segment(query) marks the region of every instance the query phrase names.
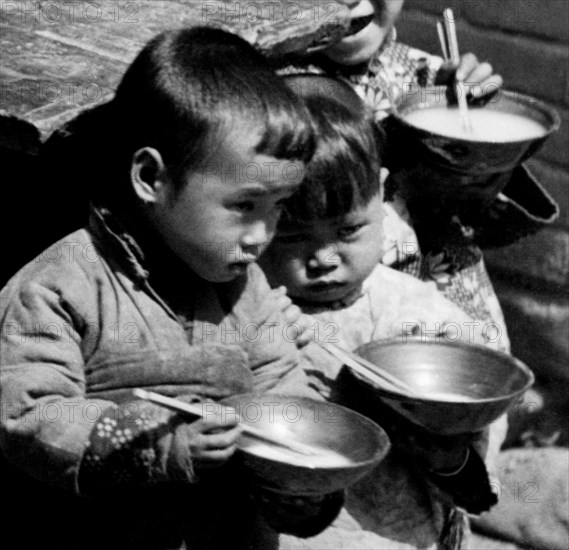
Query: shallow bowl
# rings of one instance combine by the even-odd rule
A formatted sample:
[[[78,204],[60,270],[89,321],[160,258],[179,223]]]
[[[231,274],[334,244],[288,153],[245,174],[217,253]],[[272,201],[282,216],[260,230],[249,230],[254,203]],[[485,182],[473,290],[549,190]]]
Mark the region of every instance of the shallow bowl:
[[[406,342],[379,341],[369,343],[357,349],[356,353],[400,378],[424,397],[411,397],[377,388],[373,388],[376,398],[415,424],[440,435],[447,435],[476,432],[485,428],[500,417],[533,383],[535,377],[528,367],[516,358],[481,345],[426,341],[411,339]],[[369,389],[370,383],[350,370],[348,374],[360,385],[364,385]]]
[[[346,407],[326,402],[319,402],[308,398],[286,395],[253,393],[240,395],[225,399],[223,403],[236,409],[242,422],[273,436],[306,445],[317,453],[314,457],[283,450],[274,446],[242,434],[239,444],[240,457],[252,482],[266,489],[290,495],[319,495],[334,492],[350,486],[370,471],[384,458],[390,447],[389,438],[378,425],[366,417]],[[320,452],[326,459],[327,453],[334,453],[331,460],[321,461]]]

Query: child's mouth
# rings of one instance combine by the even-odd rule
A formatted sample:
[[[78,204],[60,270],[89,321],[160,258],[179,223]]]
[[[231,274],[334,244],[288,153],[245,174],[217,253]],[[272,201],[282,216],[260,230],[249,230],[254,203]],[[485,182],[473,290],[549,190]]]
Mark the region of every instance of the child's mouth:
[[[349,30],[345,36],[351,36],[358,33],[366,27],[372,22],[375,15],[372,14],[365,16],[353,19],[352,19]]]
[[[312,284],[308,287],[311,292],[318,293],[324,293],[332,291],[342,287],[346,284],[345,283],[335,282],[321,282]]]

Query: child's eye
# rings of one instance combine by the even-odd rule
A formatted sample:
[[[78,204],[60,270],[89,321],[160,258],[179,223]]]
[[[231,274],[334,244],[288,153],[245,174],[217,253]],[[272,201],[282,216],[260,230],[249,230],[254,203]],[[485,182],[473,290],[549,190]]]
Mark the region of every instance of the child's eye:
[[[363,224],[354,224],[356,225],[345,226],[338,229],[338,237],[343,238],[351,236],[358,232],[363,226]]]
[[[255,203],[252,201],[240,201],[242,202],[235,203],[233,206],[234,209],[244,212],[249,212],[253,211],[255,207]]]

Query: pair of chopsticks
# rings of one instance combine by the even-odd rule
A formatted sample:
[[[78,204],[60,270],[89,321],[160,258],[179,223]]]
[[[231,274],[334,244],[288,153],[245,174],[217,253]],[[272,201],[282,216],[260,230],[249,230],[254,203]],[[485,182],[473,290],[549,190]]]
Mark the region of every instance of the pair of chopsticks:
[[[136,397],[178,412],[184,413],[201,418],[205,418],[203,407],[201,404],[191,403],[187,403],[183,401],[139,388],[134,388],[132,394]],[[243,432],[249,436],[262,441],[273,444],[292,452],[307,456],[316,456],[318,453],[311,447],[302,443],[273,436],[249,424],[240,422]],[[233,408],[227,407],[225,410],[235,412]]]
[[[452,63],[456,68],[460,63],[460,57],[454,15],[452,9],[448,8],[443,11],[443,18],[444,24],[437,18],[437,30],[440,42],[444,60],[447,63]],[[466,94],[460,87],[460,83],[456,81],[456,93],[458,100],[462,128],[468,133],[472,133],[472,126],[469,115]]]
[[[406,383],[379,366],[351,352],[337,346],[333,344],[320,342],[319,345],[337,359],[341,361],[348,367],[379,387],[388,391],[405,394],[410,397],[422,397],[419,393]]]

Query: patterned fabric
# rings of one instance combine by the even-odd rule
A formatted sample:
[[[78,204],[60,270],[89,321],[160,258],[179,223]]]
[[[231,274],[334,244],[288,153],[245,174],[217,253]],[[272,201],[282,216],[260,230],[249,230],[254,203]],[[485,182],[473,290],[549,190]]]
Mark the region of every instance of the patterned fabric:
[[[90,441],[84,454],[80,470],[80,487],[88,494],[104,489],[105,485],[109,487],[136,487],[144,484],[149,485],[167,482],[172,478],[178,478],[182,481],[192,483],[198,480],[194,473],[191,459],[186,460],[183,468],[173,468],[168,462],[168,453],[172,438],[170,419],[173,415],[166,410],[154,407],[143,401],[130,401],[127,409],[122,409],[115,405],[104,411],[91,432]]]
[[[81,470],[81,485],[86,488],[94,484],[93,479],[97,479],[98,475],[104,470],[108,470],[110,465],[105,459],[112,452],[113,458],[112,472],[104,477],[113,483],[123,485],[135,482],[135,472],[139,467],[145,470],[145,479],[156,478],[161,481],[165,481],[168,476],[159,476],[156,467],[156,452],[152,446],[140,450],[136,457],[129,456],[132,449],[131,442],[142,434],[158,427],[158,422],[147,419],[137,418],[134,426],[128,427],[118,423],[115,412],[118,409],[114,407],[110,410],[105,412],[99,419],[91,435],[91,440],[83,458]]]
[[[501,308],[486,269],[481,250],[473,242],[467,230],[455,216],[447,226],[447,232],[442,243],[438,249],[423,253],[417,236],[411,225],[410,217],[402,200],[397,195],[393,202],[386,204],[386,215],[384,223],[385,241],[385,252],[382,258],[382,263],[426,281],[432,281],[444,296],[456,304],[471,317],[480,323],[487,338],[499,343],[499,349],[508,353],[510,345],[505,322]],[[423,235],[430,230],[426,227]]]

